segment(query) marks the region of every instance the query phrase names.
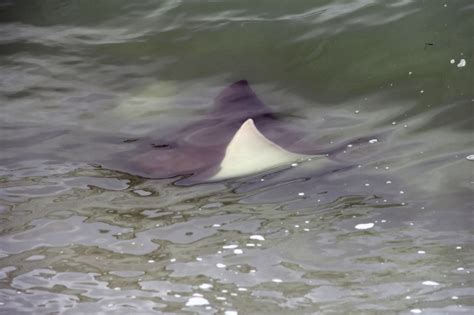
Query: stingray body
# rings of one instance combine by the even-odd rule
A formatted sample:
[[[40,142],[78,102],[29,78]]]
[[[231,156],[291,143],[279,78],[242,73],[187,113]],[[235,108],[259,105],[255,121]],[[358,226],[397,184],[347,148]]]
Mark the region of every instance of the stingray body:
[[[168,178],[178,176],[187,176],[180,183],[187,184],[201,182],[216,181],[249,175],[285,165],[289,165],[293,162],[313,156],[319,151],[313,147],[307,148],[299,142],[305,137],[302,132],[282,121],[265,105],[258,98],[247,82],[243,80],[234,83],[227,87],[215,98],[214,109],[205,118],[155,142],[155,149],[139,155],[132,159],[132,163],[139,174],[149,178]]]

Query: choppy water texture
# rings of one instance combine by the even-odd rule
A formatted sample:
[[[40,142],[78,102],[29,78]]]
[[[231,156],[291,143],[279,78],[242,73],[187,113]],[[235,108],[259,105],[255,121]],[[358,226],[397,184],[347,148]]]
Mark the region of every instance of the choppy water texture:
[[[191,313],[226,314],[473,314],[473,214],[474,162],[466,157],[474,154],[473,123],[474,6],[472,0],[434,1],[391,0],[275,1],[1,1],[0,5],[0,162],[0,314],[128,314]],[[138,142],[175,131],[204,115],[212,108],[212,100],[224,86],[242,78],[250,81],[257,94],[283,118],[305,129],[321,146],[337,145],[352,138],[376,136],[377,141],[350,147],[338,156],[338,165],[318,165],[316,160],[275,173],[218,183],[181,187],[172,184],[177,179],[151,180],[114,170],[106,165],[138,147]]]

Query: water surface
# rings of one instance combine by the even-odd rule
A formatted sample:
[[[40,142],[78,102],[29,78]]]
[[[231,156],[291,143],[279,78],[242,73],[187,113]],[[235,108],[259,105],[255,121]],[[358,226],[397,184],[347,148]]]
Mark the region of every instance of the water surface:
[[[470,0],[440,1],[379,1],[363,0],[331,1],[44,1],[3,1],[0,5],[0,314],[158,314],[162,313],[247,314],[466,314],[474,312],[472,276],[474,162],[466,158],[474,153],[473,70],[474,6]],[[247,78],[260,98],[288,122],[298,125],[320,146],[330,148],[360,137],[378,140],[354,145],[323,162],[318,159],[276,172],[223,182],[185,187],[174,185],[174,179],[146,179],[114,167],[123,157],[149,141],[182,128],[211,111],[213,99],[228,83]]]

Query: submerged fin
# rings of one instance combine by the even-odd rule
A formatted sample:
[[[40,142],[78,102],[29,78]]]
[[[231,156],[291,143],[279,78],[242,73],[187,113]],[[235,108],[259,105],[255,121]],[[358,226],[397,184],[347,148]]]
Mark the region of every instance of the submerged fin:
[[[248,119],[242,125],[233,137],[226,149],[224,157],[220,164],[218,172],[207,180],[211,181],[222,180],[231,178],[244,176],[264,171],[296,161],[310,157],[311,156],[289,152],[265,137],[256,127],[252,119]]]

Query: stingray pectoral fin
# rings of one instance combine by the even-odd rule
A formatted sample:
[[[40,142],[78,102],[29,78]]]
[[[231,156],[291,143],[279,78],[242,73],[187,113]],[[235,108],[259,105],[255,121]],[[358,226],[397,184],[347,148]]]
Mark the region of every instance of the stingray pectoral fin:
[[[212,176],[207,180],[212,181],[220,180],[248,175],[264,171],[297,161],[302,159],[309,158],[310,156],[290,152],[284,149],[275,143],[266,138],[256,127],[252,119],[247,119],[236,133],[226,148],[224,157],[220,164],[217,173]]]

